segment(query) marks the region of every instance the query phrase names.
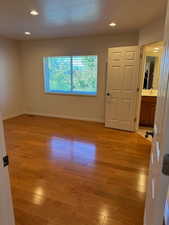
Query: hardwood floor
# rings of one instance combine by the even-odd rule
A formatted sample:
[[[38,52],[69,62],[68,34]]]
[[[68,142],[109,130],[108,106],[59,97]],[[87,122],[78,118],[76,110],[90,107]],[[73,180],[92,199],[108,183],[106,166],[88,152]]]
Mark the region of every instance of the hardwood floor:
[[[125,132],[104,128],[104,125],[99,123],[78,121],[25,115],[5,121],[5,129],[8,153],[10,158],[10,172],[16,219],[16,225],[143,225],[143,215],[147,176],[151,143],[137,134]]]

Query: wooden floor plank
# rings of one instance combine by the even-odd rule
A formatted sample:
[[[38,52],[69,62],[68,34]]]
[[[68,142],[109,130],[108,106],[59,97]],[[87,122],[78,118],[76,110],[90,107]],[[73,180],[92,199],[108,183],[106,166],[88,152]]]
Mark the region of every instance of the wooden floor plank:
[[[122,225],[142,225],[148,168],[151,143],[137,134],[105,128],[103,124],[99,123],[33,116],[24,115],[4,122],[8,154],[10,158],[10,172],[16,219],[16,225]]]

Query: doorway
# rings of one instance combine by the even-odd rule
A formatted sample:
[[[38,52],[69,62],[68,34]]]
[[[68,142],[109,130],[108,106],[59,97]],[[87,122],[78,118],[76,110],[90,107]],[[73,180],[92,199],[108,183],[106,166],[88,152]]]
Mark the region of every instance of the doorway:
[[[154,126],[155,113],[156,109],[157,98],[160,74],[160,67],[162,58],[163,46],[163,42],[158,42],[156,43],[150,44],[143,47],[142,69],[141,95],[140,113],[139,118],[139,127],[138,132],[141,136],[146,137],[151,141],[152,139],[152,130]]]

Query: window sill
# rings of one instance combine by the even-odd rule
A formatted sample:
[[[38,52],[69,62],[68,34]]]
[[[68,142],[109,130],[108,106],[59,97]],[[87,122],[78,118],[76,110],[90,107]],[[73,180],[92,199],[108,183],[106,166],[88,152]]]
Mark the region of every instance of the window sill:
[[[55,95],[70,96],[76,96],[91,97],[97,97],[97,94],[90,94],[76,93],[70,93],[56,92],[45,92],[46,95]]]

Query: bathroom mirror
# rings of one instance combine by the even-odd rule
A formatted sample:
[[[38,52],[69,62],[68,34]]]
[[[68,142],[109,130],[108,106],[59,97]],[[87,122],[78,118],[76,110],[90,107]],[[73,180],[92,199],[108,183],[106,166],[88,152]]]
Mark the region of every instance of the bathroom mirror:
[[[143,89],[156,89],[158,88],[159,72],[159,66],[160,68],[159,61],[159,57],[155,56],[146,56],[145,72],[144,76]]]

